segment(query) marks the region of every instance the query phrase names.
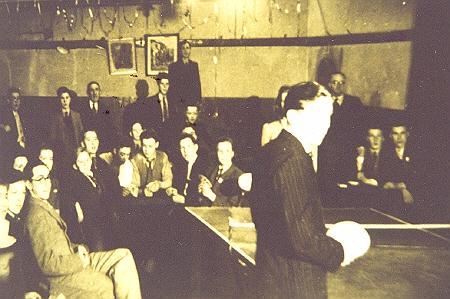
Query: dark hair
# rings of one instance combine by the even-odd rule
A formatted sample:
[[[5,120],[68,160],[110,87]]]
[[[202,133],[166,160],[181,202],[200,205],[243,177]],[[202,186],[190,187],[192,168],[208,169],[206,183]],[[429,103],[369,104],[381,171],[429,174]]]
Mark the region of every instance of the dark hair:
[[[200,110],[200,108],[198,104],[192,103],[188,103],[184,105],[184,107],[185,109],[183,110],[187,111],[187,108],[190,107],[196,107],[199,112]]]
[[[303,109],[301,101],[310,101],[314,100],[318,93],[320,86],[318,83],[309,81],[310,82],[302,82],[295,85],[291,86],[285,100],[284,113],[291,109]]]
[[[96,81],[91,81],[87,84],[86,89],[87,93],[89,91],[89,87],[93,84],[95,84],[99,86],[100,89],[100,84]]]
[[[8,90],[8,95],[11,95],[13,93],[18,93],[20,94],[21,92],[19,88],[15,87],[10,87]]]
[[[32,179],[33,175],[33,168],[37,167],[38,166],[43,166],[47,167],[43,162],[39,160],[36,160],[28,164],[24,171],[24,178],[30,180]]]
[[[28,177],[27,173],[26,169],[27,171],[28,164],[27,166],[24,171],[25,172],[18,171],[20,170],[11,169],[8,171],[4,178],[4,183],[9,185],[10,184],[21,181],[23,181],[27,180]]]
[[[155,141],[159,141],[159,138],[157,132],[152,128],[148,128],[150,129],[145,130],[141,133],[140,138],[141,142],[145,139],[149,139],[153,138]]]
[[[72,96],[71,92],[70,91],[67,87],[63,86],[62,86],[58,88],[56,92],[58,97],[59,97],[64,93],[68,93],[70,97],[71,96]]]
[[[92,126],[89,126],[85,128],[83,135],[83,141],[87,132],[95,132],[97,136],[98,139],[100,139],[96,129]]]
[[[181,40],[179,43],[179,48],[181,49],[183,45],[188,44],[192,47],[191,43],[187,40]]]
[[[159,72],[156,78],[156,80],[158,83],[159,84],[162,79],[166,79],[169,80],[169,78],[168,73],[164,72]]]
[[[217,141],[217,145],[222,142],[229,142],[232,146],[234,149],[234,143],[233,139],[227,136],[224,136],[220,137]]]
[[[180,141],[187,138],[191,140],[194,144],[198,144],[198,142],[196,138],[190,134],[184,133],[182,133],[179,138],[179,142]]]
[[[289,91],[290,87],[289,85],[283,85],[279,88],[277,96],[275,100],[275,104],[276,110],[280,112],[280,115],[283,109],[282,104],[282,95],[287,91]]]
[[[335,72],[331,72],[328,77],[328,81],[329,83],[333,75],[340,75],[345,79],[346,79],[346,75],[343,72],[339,71],[333,71]]]
[[[132,144],[130,139],[126,137],[122,136],[120,137],[119,138],[119,139],[117,143],[117,149],[123,148],[124,147],[128,147],[132,148]]]
[[[41,143],[39,147],[39,152],[43,150],[49,150],[54,151],[52,147],[49,144],[45,143]]]

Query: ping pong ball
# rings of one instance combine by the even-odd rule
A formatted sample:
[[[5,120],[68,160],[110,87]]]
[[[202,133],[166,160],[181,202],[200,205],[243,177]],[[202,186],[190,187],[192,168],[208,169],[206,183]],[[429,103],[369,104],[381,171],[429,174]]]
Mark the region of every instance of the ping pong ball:
[[[326,234],[330,237],[341,243],[344,248],[345,254],[354,258],[350,259],[353,260],[364,255],[369,249],[371,244],[371,240],[369,235],[367,231],[363,228],[361,224],[353,221],[343,221],[335,224],[329,228]]]

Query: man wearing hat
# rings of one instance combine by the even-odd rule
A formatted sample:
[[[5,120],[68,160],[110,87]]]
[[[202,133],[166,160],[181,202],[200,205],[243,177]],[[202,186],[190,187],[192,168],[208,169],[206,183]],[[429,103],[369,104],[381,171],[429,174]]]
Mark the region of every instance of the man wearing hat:
[[[72,243],[67,234],[67,227],[65,222],[54,209],[48,201],[50,195],[51,185],[49,178],[49,169],[44,165],[40,164],[32,167],[27,187],[30,191],[29,208],[26,220],[26,231],[30,240],[32,251],[40,269],[50,286],[50,295],[57,295],[62,294],[67,298],[141,298],[139,279],[133,257],[130,251],[124,248],[101,252],[89,252],[85,246]]]

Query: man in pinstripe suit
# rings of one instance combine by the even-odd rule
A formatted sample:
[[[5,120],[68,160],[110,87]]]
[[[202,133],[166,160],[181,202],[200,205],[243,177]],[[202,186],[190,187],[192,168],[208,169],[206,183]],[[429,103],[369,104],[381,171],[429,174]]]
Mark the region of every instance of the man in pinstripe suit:
[[[326,275],[327,271],[335,271],[353,257],[344,255],[347,244],[342,244],[327,236],[323,219],[321,202],[312,160],[309,154],[320,144],[328,130],[333,109],[331,96],[323,87],[314,82],[305,82],[293,86],[286,97],[285,108],[288,125],[277,138],[263,147],[254,176],[254,196],[251,201],[253,218],[258,232],[256,262],[257,273],[255,283],[257,298],[327,298]]]

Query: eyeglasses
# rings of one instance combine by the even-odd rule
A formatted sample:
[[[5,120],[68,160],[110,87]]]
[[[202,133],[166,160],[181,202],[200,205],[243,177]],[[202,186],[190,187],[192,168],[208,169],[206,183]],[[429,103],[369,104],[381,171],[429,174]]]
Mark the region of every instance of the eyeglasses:
[[[345,81],[331,81],[331,84],[336,85],[344,85],[345,83]]]
[[[32,178],[32,181],[38,181],[36,182],[46,181],[50,180],[50,177],[49,176],[45,176],[41,175],[35,178]]]

